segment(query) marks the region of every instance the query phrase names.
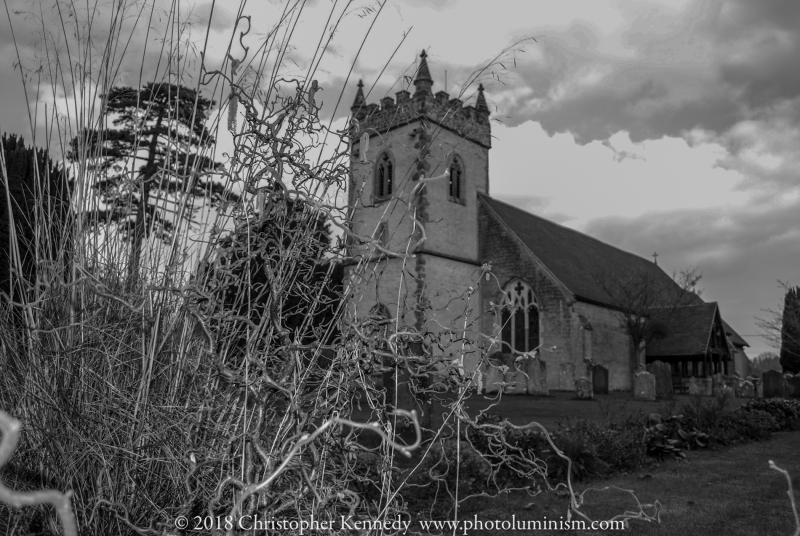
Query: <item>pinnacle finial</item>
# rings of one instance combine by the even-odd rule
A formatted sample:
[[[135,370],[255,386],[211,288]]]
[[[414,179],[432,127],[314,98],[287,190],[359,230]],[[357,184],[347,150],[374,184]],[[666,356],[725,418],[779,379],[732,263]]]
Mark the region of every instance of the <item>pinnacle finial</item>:
[[[358,89],[352,107],[351,105],[351,110],[356,110],[365,106],[365,99],[363,91],[363,81],[359,79],[358,85]]]
[[[477,97],[476,101],[476,105],[475,107],[477,111],[482,112],[488,113],[489,109],[484,95],[484,88],[482,84],[479,84]]]
[[[416,89],[414,96],[417,97],[429,95],[433,95],[431,89],[433,82],[427,62],[427,54],[424,48],[420,54],[420,62],[414,82]]]

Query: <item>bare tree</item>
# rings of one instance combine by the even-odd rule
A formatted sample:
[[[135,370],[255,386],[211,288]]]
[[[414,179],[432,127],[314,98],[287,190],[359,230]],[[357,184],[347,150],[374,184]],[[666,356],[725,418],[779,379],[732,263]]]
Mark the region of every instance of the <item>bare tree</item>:
[[[699,296],[703,290],[697,289],[697,284],[702,277],[697,268],[691,268],[675,274],[671,278],[659,270],[626,267],[613,270],[605,271],[595,278],[610,299],[610,304],[617,310],[621,328],[631,337],[631,347],[630,362],[633,373],[645,365],[640,355],[649,342],[669,336],[667,325],[670,319],[682,307],[702,303]]]

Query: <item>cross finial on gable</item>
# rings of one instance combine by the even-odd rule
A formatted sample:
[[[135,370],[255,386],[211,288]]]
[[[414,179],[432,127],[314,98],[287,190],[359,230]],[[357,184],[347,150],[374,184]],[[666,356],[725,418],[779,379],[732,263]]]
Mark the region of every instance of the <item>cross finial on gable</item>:
[[[652,256],[653,256],[655,265],[659,265],[657,263],[657,257],[659,256],[657,252],[654,252]]]

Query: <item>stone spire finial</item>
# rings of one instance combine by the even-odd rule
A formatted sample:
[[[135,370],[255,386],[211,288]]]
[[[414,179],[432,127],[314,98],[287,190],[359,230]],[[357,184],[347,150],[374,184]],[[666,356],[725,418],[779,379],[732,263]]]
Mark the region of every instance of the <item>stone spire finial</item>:
[[[482,84],[479,84],[477,97],[475,106],[476,110],[480,112],[489,113],[489,109],[484,95],[484,88]]]
[[[353,103],[351,109],[354,113],[359,109],[363,109],[365,106],[365,99],[363,91],[363,81],[359,79],[358,86],[358,90]]]
[[[416,89],[414,96],[416,98],[432,95],[431,86],[432,88],[433,83],[426,59],[427,55],[424,49],[420,55],[420,64],[414,82]]]

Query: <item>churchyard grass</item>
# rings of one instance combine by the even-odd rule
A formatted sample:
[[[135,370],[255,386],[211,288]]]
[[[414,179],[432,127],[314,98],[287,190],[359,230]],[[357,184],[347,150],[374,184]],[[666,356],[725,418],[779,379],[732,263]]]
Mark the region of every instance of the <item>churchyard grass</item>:
[[[617,487],[626,490],[636,490],[636,497],[644,504],[659,502],[661,506],[661,523],[631,520],[627,533],[645,536],[665,535],[674,536],[738,536],[791,535],[795,528],[785,477],[768,467],[771,459],[792,476],[795,498],[800,480],[800,460],[797,456],[797,449],[800,444],[800,432],[780,432],[770,441],[752,443],[721,450],[702,450],[688,452],[686,461],[669,461],[651,469],[576,486],[579,492],[591,488]],[[523,520],[559,519],[567,511],[567,498],[552,494],[545,494],[532,498],[523,494],[512,494],[492,501],[477,500],[463,508],[464,519],[499,520],[511,519],[512,514]],[[608,519],[623,510],[636,508],[632,495],[619,491],[607,491],[602,493],[586,493],[584,509],[593,519]],[[530,533],[538,536],[561,534],[565,532],[536,531]],[[469,535],[478,536],[491,532],[471,531]],[[595,532],[575,531],[568,534],[599,534]],[[524,530],[513,534],[525,535]]]
[[[559,423],[571,419],[580,418],[600,422],[606,421],[621,422],[628,417],[645,417],[652,413],[660,413],[666,416],[672,411],[679,412],[684,405],[690,404],[692,398],[687,395],[677,395],[670,401],[661,401],[651,402],[634,400],[630,393],[620,392],[596,396],[594,400],[577,400],[573,392],[563,391],[552,391],[549,397],[503,395],[499,402],[487,412],[502,417],[517,425],[523,425],[533,420],[541,424],[551,431],[556,429]],[[493,396],[473,395],[464,403],[469,415],[475,417],[481,410],[485,410],[498,401]],[[444,410],[440,403],[432,406],[432,425],[440,424]],[[731,399],[728,409],[733,410],[745,403],[747,399]],[[359,417],[365,418],[367,413],[358,413]]]

